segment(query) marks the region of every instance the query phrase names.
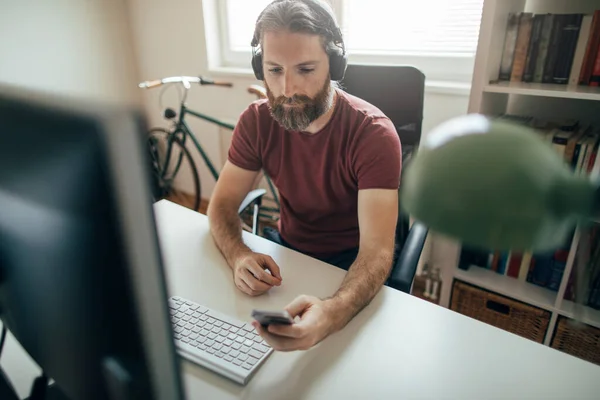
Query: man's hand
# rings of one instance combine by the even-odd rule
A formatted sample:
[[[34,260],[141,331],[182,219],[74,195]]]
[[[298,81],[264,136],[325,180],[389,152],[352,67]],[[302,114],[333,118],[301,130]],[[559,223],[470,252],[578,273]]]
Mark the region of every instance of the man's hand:
[[[281,285],[282,280],[279,267],[270,256],[258,253],[250,252],[239,258],[233,265],[234,283],[242,292],[252,296],[257,296],[266,292],[272,287]]]
[[[252,324],[260,335],[270,346],[279,351],[307,350],[321,341],[335,331],[327,302],[312,296],[303,295],[298,297],[285,308],[296,321],[293,325],[270,325],[266,328],[260,325],[257,321],[253,321]]]

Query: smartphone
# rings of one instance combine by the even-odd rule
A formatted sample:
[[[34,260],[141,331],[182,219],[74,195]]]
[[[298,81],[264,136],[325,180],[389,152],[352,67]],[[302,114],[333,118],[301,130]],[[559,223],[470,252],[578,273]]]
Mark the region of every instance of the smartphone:
[[[287,311],[278,311],[256,310],[256,309],[252,311],[252,317],[257,321],[263,326],[267,326],[271,324],[278,324],[289,325],[295,323]]]

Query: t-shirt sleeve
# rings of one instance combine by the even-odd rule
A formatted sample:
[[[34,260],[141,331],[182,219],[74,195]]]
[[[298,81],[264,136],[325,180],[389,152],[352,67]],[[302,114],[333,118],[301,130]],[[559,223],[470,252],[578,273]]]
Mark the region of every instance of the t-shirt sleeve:
[[[233,164],[241,168],[248,170],[257,171],[262,168],[262,160],[260,154],[258,124],[258,111],[255,104],[252,104],[242,113],[233,131],[232,141],[228,153],[228,160]]]
[[[401,142],[393,124],[388,118],[375,118],[366,123],[360,135],[358,136],[353,158],[354,170],[358,183],[358,190],[369,189],[396,189],[399,187],[402,164]]]

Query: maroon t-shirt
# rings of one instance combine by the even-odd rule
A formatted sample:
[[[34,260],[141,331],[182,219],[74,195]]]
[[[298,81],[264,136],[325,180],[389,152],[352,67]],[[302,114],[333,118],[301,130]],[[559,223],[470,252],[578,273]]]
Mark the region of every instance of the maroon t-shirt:
[[[281,203],[279,228],[282,238],[298,250],[318,258],[328,257],[359,245],[359,230],[357,208],[358,190],[375,188],[398,189],[401,169],[401,144],[393,123],[376,107],[337,88],[338,97],[334,111],[327,125],[315,134],[285,130],[270,114],[266,100],[260,100],[253,103],[243,112],[234,131],[228,158],[231,163],[243,169],[256,171],[262,169],[269,175],[279,192]]]

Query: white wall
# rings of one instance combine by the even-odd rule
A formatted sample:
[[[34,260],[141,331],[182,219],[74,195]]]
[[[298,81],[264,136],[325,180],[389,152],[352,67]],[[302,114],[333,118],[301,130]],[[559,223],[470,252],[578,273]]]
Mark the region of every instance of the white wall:
[[[128,10],[123,0],[0,0],[0,84],[14,85],[47,92],[135,106],[140,104],[141,96],[137,87],[137,70],[128,23]],[[28,396],[32,381],[40,373],[39,369],[9,333],[0,363],[11,380],[21,398]]]
[[[140,94],[136,86],[137,70],[128,23],[127,8],[124,0],[93,1],[89,0],[0,0],[0,82],[56,93],[129,104],[140,104]]]
[[[134,43],[139,56],[140,71],[143,81],[171,75],[192,75],[201,74],[232,81],[235,85],[232,89],[199,87],[192,91],[188,102],[191,107],[214,116],[235,120],[254,98],[246,93],[247,86],[260,83],[251,76],[220,75],[209,71],[205,35],[214,36],[214,20],[209,32],[205,32],[206,27],[203,23],[203,6],[201,0],[180,0],[169,2],[161,0],[129,0]],[[467,112],[468,96],[428,92],[425,98],[425,117],[423,125],[424,135],[434,126],[447,119]],[[198,132],[198,138],[216,164],[221,165],[225,161],[228,139],[216,128],[204,123],[200,122],[192,124],[192,129]],[[162,110],[158,105],[158,93],[161,89],[154,89],[144,94],[144,102],[153,124],[162,125],[167,124],[161,117]],[[201,176],[203,188],[203,197],[208,198],[215,184],[207,171],[202,165]],[[177,93],[175,89],[169,89],[164,96],[164,104],[176,104]],[[185,178],[181,188],[185,190],[189,183]]]

